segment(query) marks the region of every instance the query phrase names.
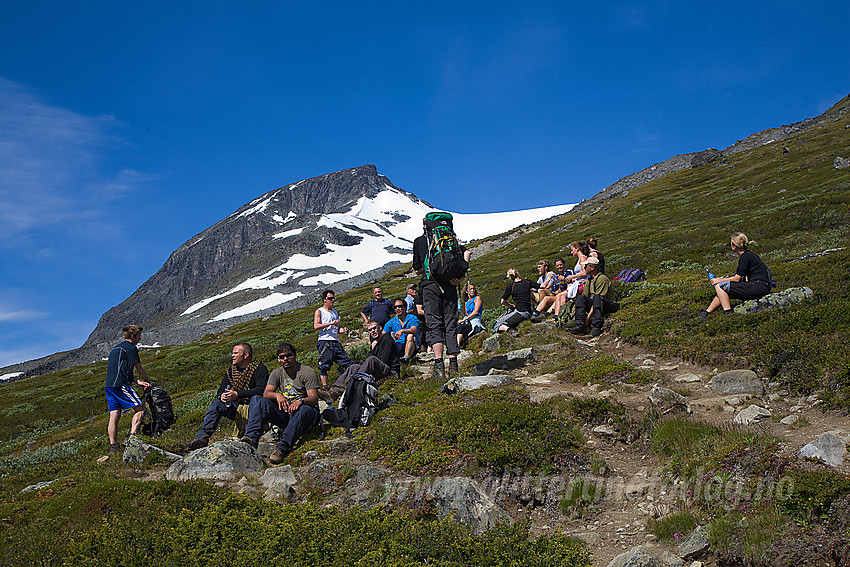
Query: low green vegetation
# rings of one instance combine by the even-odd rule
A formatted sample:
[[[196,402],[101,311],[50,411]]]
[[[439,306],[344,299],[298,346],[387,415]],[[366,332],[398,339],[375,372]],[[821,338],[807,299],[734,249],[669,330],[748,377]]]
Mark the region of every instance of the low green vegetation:
[[[650,518],[647,522],[647,530],[656,536],[660,541],[674,541],[682,539],[699,524],[699,520],[693,512],[689,511],[681,511],[669,514],[661,518]]]

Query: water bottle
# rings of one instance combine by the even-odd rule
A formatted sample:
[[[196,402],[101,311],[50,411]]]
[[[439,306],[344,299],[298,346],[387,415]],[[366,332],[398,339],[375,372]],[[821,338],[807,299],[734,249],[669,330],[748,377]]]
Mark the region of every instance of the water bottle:
[[[715,276],[710,270],[706,268],[706,271],[708,275],[709,280],[711,280],[715,278]]]

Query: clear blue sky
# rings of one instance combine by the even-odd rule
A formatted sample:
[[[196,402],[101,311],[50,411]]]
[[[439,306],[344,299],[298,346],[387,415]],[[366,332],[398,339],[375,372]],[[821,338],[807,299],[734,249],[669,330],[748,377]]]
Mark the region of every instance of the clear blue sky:
[[[0,366],[81,345],[103,312],[125,299],[183,242],[266,191],[300,179],[371,162],[393,182],[440,207],[467,212],[489,212],[574,202],[592,195],[618,178],[679,153],[724,147],[756,131],[817,115],[850,92],[850,2],[805,2],[465,2],[75,2],[3,0],[0,11]]]

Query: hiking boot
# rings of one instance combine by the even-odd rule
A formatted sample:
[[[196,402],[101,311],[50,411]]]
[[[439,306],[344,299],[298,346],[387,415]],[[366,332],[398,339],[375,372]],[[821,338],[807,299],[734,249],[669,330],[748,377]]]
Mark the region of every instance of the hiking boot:
[[[439,380],[446,380],[447,378],[443,359],[435,359],[432,377]]]
[[[602,332],[601,328],[593,327],[590,332],[590,336],[591,338],[595,338],[601,336]]]
[[[240,438],[239,441],[243,443],[249,444],[251,446],[256,449],[258,446],[258,441],[246,435]]]
[[[120,443],[113,443],[115,444],[110,444],[109,453],[109,455],[118,454],[122,453],[122,447]]]
[[[570,332],[575,335],[585,335],[589,333],[590,332],[587,326],[586,325],[578,326],[577,324],[577,326],[573,328]]]
[[[188,444],[188,448],[191,450],[202,448],[208,446],[209,442],[209,438],[205,437],[196,437]]]
[[[327,403],[327,404],[332,405],[345,391],[341,388],[336,386],[332,386],[327,389],[319,389],[318,394],[319,398]]]
[[[408,364],[410,361],[410,357],[405,355],[405,356],[400,357],[399,361],[401,365],[402,364]]]
[[[291,452],[291,448],[284,448],[283,450],[279,449],[275,449],[269,456],[269,462],[274,465],[281,464]]]
[[[449,363],[448,374],[450,378],[456,377],[459,373],[457,358],[450,358]]]
[[[709,312],[707,312],[704,308],[702,311],[701,309],[698,315],[701,320],[704,321],[709,317]]]

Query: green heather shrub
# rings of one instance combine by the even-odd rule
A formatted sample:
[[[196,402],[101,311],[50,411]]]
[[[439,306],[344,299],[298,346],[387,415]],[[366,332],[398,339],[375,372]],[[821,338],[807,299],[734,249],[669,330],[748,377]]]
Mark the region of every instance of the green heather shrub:
[[[621,361],[611,355],[600,355],[582,361],[575,366],[571,373],[571,381],[579,383],[619,383],[624,382],[644,385],[656,381],[655,372],[636,368],[629,362]]]
[[[245,566],[268,565],[392,565],[498,565],[570,567],[590,567],[589,553],[580,541],[558,534],[531,539],[528,524],[496,528],[478,536],[452,520],[417,520],[413,515],[360,509],[343,512],[338,509],[282,505],[238,495],[200,483],[185,483],[116,481],[62,487],[30,497],[14,511],[4,508],[3,513],[24,514],[27,523],[41,527],[34,540],[20,540],[27,532],[16,525],[0,541],[4,565],[152,566],[181,564],[189,567],[211,565]],[[70,522],[54,516],[62,508],[76,521]],[[234,547],[233,541],[247,542]]]
[[[483,388],[457,396],[435,394],[438,387],[433,381],[425,381],[418,388],[406,381],[394,390],[398,404],[383,411],[375,421],[359,438],[361,446],[372,458],[411,472],[438,473],[463,467],[470,472],[483,468],[497,474],[507,469],[518,468],[529,471],[557,469],[584,453],[580,433],[548,403],[531,403],[526,393],[508,388]]]
[[[579,518],[587,516],[599,510],[593,504],[606,495],[603,485],[597,485],[592,479],[579,478],[571,481],[565,493],[565,495],[559,502],[559,507],[563,513],[573,518]]]
[[[48,447],[43,447],[33,450],[27,450],[0,458],[0,478],[6,477],[9,473],[16,472],[25,471],[36,465],[41,464],[75,455],[90,444],[71,441]]]
[[[735,469],[748,474],[764,472],[777,467],[775,460],[778,447],[778,440],[769,436],[753,432],[740,431],[730,427],[722,427],[680,418],[657,422],[650,435],[650,445],[655,452],[669,459],[668,469],[676,475],[694,477],[702,469],[706,471]]]
[[[699,520],[692,511],[682,511],[680,512],[675,512],[661,518],[651,518],[647,521],[646,526],[648,531],[656,536],[660,541],[671,541],[684,536],[698,526]]]
[[[782,510],[791,515],[799,522],[808,524],[814,521],[826,519],[833,501],[839,497],[850,492],[850,477],[833,470],[806,471],[797,469],[793,469],[788,473],[792,482],[789,497],[781,501]]]
[[[715,516],[709,526],[709,536],[711,548],[717,555],[722,564],[741,564],[766,567],[772,564],[771,557],[765,553],[773,543],[784,526],[784,520],[774,505],[769,502],[747,511],[734,510]]]

